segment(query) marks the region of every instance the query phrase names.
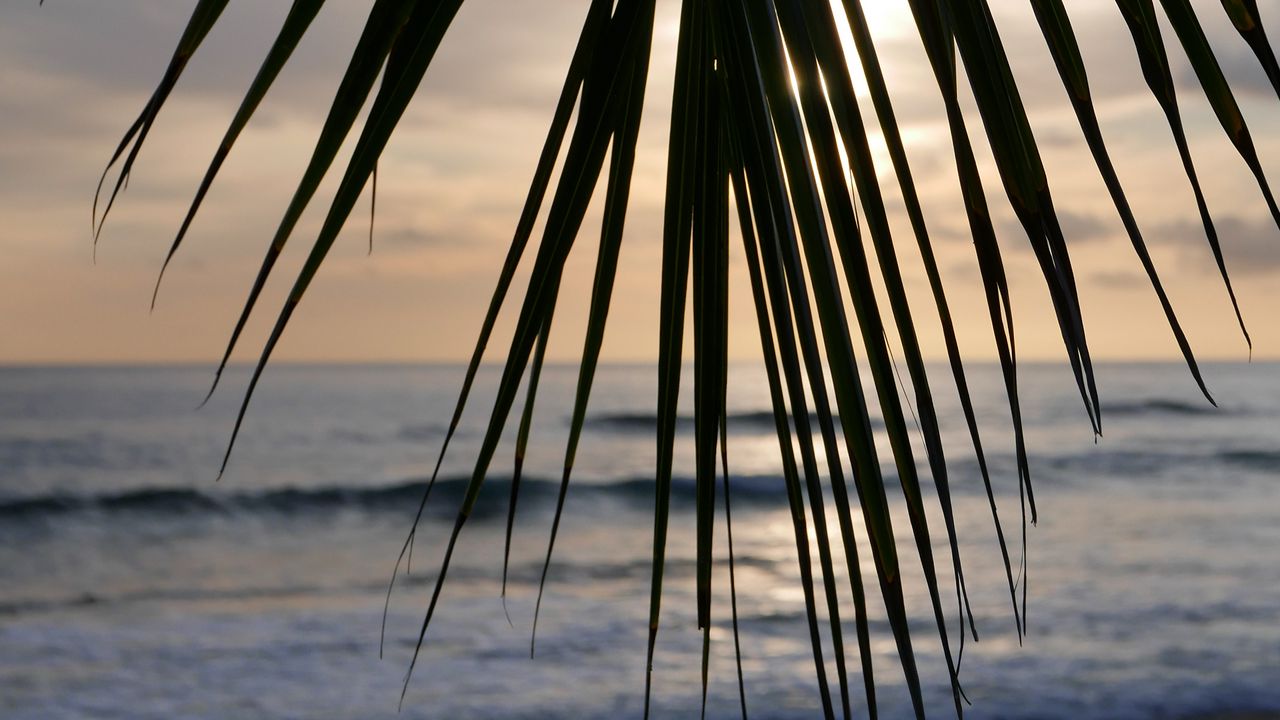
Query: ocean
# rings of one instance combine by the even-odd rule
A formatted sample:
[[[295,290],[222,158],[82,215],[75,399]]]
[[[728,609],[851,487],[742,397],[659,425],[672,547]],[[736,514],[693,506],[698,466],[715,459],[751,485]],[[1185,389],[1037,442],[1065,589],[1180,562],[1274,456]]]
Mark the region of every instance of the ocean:
[[[597,379],[539,618],[535,659],[530,659],[531,624],[568,427],[577,367],[552,365],[543,374],[516,521],[505,610],[500,594],[514,422],[462,538],[402,707],[399,696],[462,488],[484,429],[498,372],[485,367],[415,541],[412,570],[391,593],[383,657],[378,656],[388,580],[442,441],[464,369],[459,366],[280,366],[268,368],[225,476],[216,478],[248,372],[234,367],[208,405],[198,409],[212,375],[207,367],[0,367],[0,719],[80,718],[638,718],[642,710],[652,537],[655,368],[643,365],[606,365]],[[1200,718],[1280,712],[1280,364],[1209,364],[1204,370],[1219,409],[1201,399],[1185,368],[1175,364],[1105,364],[1098,367],[1105,433],[1096,442],[1068,371],[1058,364],[1025,364],[1019,375],[1040,521],[1028,530],[1028,635],[1019,645],[985,494],[946,370],[935,372],[961,542],[980,640],[966,643],[960,673],[972,718]],[[813,718],[820,710],[791,527],[762,369],[746,364],[731,369],[728,447],[742,653],[750,718]],[[654,675],[654,718],[693,718],[701,710],[700,639],[695,613],[691,420],[678,436],[668,567]],[[1005,525],[1016,560],[1019,508],[1009,425],[997,368],[976,363],[969,370]],[[727,591],[727,562],[715,566],[708,718],[741,718]],[[953,715],[947,676],[917,562],[905,566],[908,601],[930,716]],[[872,601],[872,653],[882,718],[910,717],[911,707],[884,614]],[[859,669],[851,622],[846,625],[851,674]],[[855,711],[865,714],[862,682],[851,680]],[[717,553],[725,549],[722,517],[717,520]]]

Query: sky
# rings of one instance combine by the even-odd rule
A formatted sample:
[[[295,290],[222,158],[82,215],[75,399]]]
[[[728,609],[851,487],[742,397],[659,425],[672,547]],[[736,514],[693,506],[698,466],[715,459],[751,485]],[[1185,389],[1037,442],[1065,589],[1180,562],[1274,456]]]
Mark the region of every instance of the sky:
[[[154,313],[148,308],[155,277],[212,153],[290,4],[284,0],[234,1],[195,58],[162,114],[94,253],[89,229],[92,195],[105,161],[157,82],[194,3],[147,0],[29,0],[0,8],[0,363],[215,362],[220,356],[267,244],[301,174],[369,4],[340,0],[328,4],[231,156],[166,278]],[[372,254],[367,245],[368,198],[349,223],[277,350],[277,359],[305,361],[456,361],[468,357],[518,216],[588,1],[584,0],[467,0],[380,165],[378,208]],[[1248,357],[1207,245],[1166,124],[1145,86],[1125,27],[1112,0],[1071,0],[1069,5],[1112,156],[1187,333],[1200,358],[1241,360]],[[1089,340],[1096,358],[1175,359],[1178,349],[1091,160],[1027,2],[991,0],[1031,117],[1076,264]],[[866,2],[924,204],[965,353],[991,359],[994,350],[935,83],[902,1]],[[1280,236],[1249,173],[1219,128],[1168,26],[1165,30],[1191,144],[1254,341],[1254,358],[1280,358]],[[678,3],[660,0],[649,90],[620,273],[603,355],[610,360],[651,360],[656,354],[662,194]],[[1061,341],[1033,255],[999,190],[988,150],[979,155],[1012,284],[1017,342],[1023,359],[1061,360]],[[1236,92],[1269,175],[1280,185],[1280,104],[1252,54],[1228,23],[1217,0],[1193,0]],[[941,333],[882,143],[872,138],[925,354],[942,356]],[[571,262],[549,354],[569,361],[580,354],[596,241],[590,218]],[[295,235],[236,359],[253,360],[311,241],[334,186],[330,181]],[[736,359],[758,358],[759,348],[740,249],[734,246],[731,284],[731,352]],[[1280,37],[1280,2],[1259,3],[1274,37]],[[510,335],[510,312],[499,326],[497,344]]]

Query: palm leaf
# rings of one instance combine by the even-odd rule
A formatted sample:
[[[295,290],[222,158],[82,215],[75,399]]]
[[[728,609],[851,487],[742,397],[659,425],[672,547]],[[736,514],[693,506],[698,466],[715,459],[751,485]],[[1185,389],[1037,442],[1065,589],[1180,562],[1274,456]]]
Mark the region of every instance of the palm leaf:
[[[615,120],[603,222],[585,341],[568,441],[564,457],[562,478],[546,558],[540,580],[538,599],[535,608],[534,633],[556,535],[562,515],[566,495],[587,411],[589,398],[598,364],[617,271],[636,149],[648,66],[648,54],[637,53],[626,70],[628,74],[626,93],[619,96],[622,110]]]
[[[1087,77],[1077,42],[1064,6],[1060,0],[1033,0],[1032,5],[1088,145],[1135,250],[1154,289],[1188,367],[1205,397],[1212,403],[1192,350],[1158,275],[1107,150],[1097,116],[1094,110]],[[1233,290],[1231,296],[1241,328],[1248,343],[1249,339]],[[1230,291],[1231,285],[1224,266],[1220,265],[1224,282]]]
[[[688,179],[696,149],[697,84],[706,75],[702,66],[704,38],[699,27],[704,19],[697,3],[683,3],[674,80],[673,105],[670,124],[659,317],[657,424],[654,525],[651,576],[651,588],[644,696],[644,716],[648,718],[651,706],[653,663],[660,620],[670,508],[674,442],[683,346],[683,330],[689,274],[692,191]]]
[[[218,147],[178,232],[166,256],[153,292],[152,303],[154,307],[165,271],[179,248],[212,184],[234,145],[323,5],[325,0],[295,0],[276,39]]]
[[[99,180],[92,207],[91,222],[95,246],[108,216],[119,194],[127,184],[132,168],[161,109],[177,84],[187,65],[228,4],[228,0],[199,0],[157,87],[138,117],[126,132],[110,159]],[[110,170],[124,158],[100,219],[98,215],[99,200]]]
[[[1253,175],[1276,224],[1280,228],[1280,208],[1271,190],[1246,122],[1200,23],[1188,0],[1161,0],[1164,10],[1188,57],[1209,102],[1223,129]]]
[[[1222,0],[1222,4],[1232,23],[1257,57],[1278,96],[1280,96],[1280,65],[1267,37],[1257,6],[1256,0]]]
[[[1022,520],[1022,553],[1015,576],[948,297],[884,71],[860,0],[814,3],[801,0],[690,0],[681,4],[669,136],[659,316],[654,525],[644,697],[648,716],[665,578],[686,313],[693,300],[695,615],[703,639],[701,673],[705,713],[712,619],[717,481],[723,493],[739,698],[745,718],[749,688],[743,680],[731,522],[726,402],[729,334],[729,245],[735,223],[742,242],[790,511],[818,693],[825,718],[855,715],[840,602],[850,596],[866,711],[875,718],[879,707],[862,560],[869,559],[914,713],[927,712],[906,604],[905,553],[917,557],[958,715],[965,709],[958,668],[966,634],[978,637],[969,601],[943,432],[923,344],[882,182],[899,186],[947,353],[947,374],[954,382],[992,517],[1019,640],[1026,631],[1026,531],[1038,517],[1022,420],[1012,302],[1001,245],[1026,242],[1035,258],[1087,416],[1096,434],[1102,431],[1100,400],[1071,251],[1027,110],[987,0],[907,0],[941,98],[1010,415]],[[437,462],[392,575],[405,559],[504,307],[518,310],[492,411],[452,528],[407,672],[412,673],[445,585],[456,542],[472,512],[521,388],[525,386],[510,492],[502,573],[504,602],[512,537],[539,382],[565,269],[602,176],[607,179],[592,293],[559,489],[535,610],[534,632],[597,372],[619,264],[646,92],[654,23],[654,0],[591,1],[525,203],[480,330]],[[259,357],[235,423],[223,469],[273,351],[377,168],[384,150],[434,58],[463,0],[374,0],[307,167],[278,226],[214,377],[217,385],[283,249],[352,133],[357,138],[318,233]],[[1105,141],[1079,45],[1063,0],[1031,0],[1032,8],[1093,159],[1196,384],[1210,401],[1190,340],[1177,319]],[[1190,152],[1153,0],[1117,0],[1151,91],[1168,122],[1214,256],[1246,341],[1248,335]],[[1160,2],[1223,129],[1252,173],[1278,225],[1280,215],[1241,111],[1189,0]],[[93,209],[95,242],[162,108],[190,59],[220,17],[226,0],[199,0],[158,87],[115,150],[98,188],[120,167],[101,214]],[[182,243],[225,159],[324,4],[322,0],[295,0],[201,181],[165,262]],[[968,84],[1004,192],[1024,236],[998,238],[961,97]],[[1253,0],[1223,0],[1223,8],[1280,95],[1280,73]],[[855,84],[861,71],[892,171],[880,176]],[[944,608],[940,563],[948,564],[960,618],[957,650]],[[924,484],[931,477],[944,530],[930,528]],[[906,515],[914,548],[898,547],[894,513]],[[881,461],[893,465],[903,502],[891,502]],[[518,302],[508,298],[520,268],[528,267],[530,282]],[[882,417],[890,457],[880,457],[871,419]],[[924,456],[913,445],[911,418],[917,419]],[[842,555],[849,588],[841,589],[836,568]],[[828,522],[827,493],[834,505],[834,529]],[[536,242],[532,234],[540,216],[546,225]],[[845,62],[856,49],[859,69]]]

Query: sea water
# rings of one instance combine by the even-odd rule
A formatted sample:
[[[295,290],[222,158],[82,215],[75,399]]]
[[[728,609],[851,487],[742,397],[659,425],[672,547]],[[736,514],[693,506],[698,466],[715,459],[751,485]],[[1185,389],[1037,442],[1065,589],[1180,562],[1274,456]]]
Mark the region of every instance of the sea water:
[[[276,366],[267,370],[222,479],[216,480],[248,373],[234,367],[209,403],[197,410],[211,379],[207,367],[0,368],[0,718],[638,718],[643,708],[653,537],[656,368],[609,365],[599,372],[567,494],[530,660],[534,608],[560,481],[577,373],[573,365],[548,367],[543,373],[515,519],[504,607],[502,577],[516,415],[505,433],[460,540],[400,710],[398,704],[460,499],[484,436],[500,370],[484,367],[413,542],[411,573],[398,578],[381,632],[388,583],[445,435],[465,368],[455,366]],[[1027,635],[1020,644],[987,499],[946,367],[933,368],[962,554],[979,639],[966,639],[959,674],[974,718],[1180,718],[1235,712],[1280,712],[1280,365],[1210,364],[1204,371],[1219,408],[1200,397],[1185,368],[1171,363],[1100,365],[1104,434],[1096,441],[1070,373],[1059,365],[1023,365],[1019,378],[1039,523],[1027,531]],[[744,364],[731,369],[728,442],[738,620],[749,717],[812,718],[821,712],[793,533],[764,373]],[[692,419],[685,408],[678,430],[670,532],[653,678],[653,716],[688,719],[700,713],[702,633],[696,628]],[[901,555],[917,660],[930,716],[954,715],[945,661],[883,432],[877,429]],[[1021,555],[1021,512],[1008,411],[998,368],[977,363],[968,369],[1014,571]],[[723,514],[717,517],[707,716],[740,718]],[[872,665],[881,717],[911,717],[911,705],[859,523],[854,524],[869,590]],[[952,650],[962,634],[937,495],[926,491]],[[867,710],[847,579],[837,571],[852,703],[859,717]],[[827,631],[822,646],[838,708],[840,695]]]

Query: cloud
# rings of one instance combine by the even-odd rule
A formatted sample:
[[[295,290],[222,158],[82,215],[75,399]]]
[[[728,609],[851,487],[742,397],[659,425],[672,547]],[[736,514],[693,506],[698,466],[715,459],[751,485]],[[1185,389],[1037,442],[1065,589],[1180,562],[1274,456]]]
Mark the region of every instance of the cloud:
[[[1258,59],[1240,37],[1223,38],[1214,44],[1218,61],[1233,90],[1238,97],[1243,94],[1261,96],[1269,99],[1274,98],[1276,92],[1267,77]],[[1198,78],[1190,65],[1186,64],[1174,79],[1179,87],[1197,92],[1201,92],[1201,86]]]
[[[1214,218],[1214,225],[1217,231],[1229,273],[1254,275],[1280,271],[1280,231],[1269,216],[1247,217],[1229,215]],[[1183,265],[1207,273],[1218,273],[1213,262],[1203,226],[1198,222],[1184,220],[1159,226],[1151,234],[1151,241],[1176,247]]]
[[[40,8],[33,2],[9,3],[0,11],[0,211],[7,223],[0,235],[0,316],[21,341],[0,349],[27,359],[203,359],[216,354],[305,164],[368,11],[367,3],[328,3],[229,160],[171,273],[157,316],[181,329],[160,333],[145,312],[155,273],[217,142],[272,41],[289,3],[233,2],[180,82],[107,229],[97,268],[89,264],[88,207],[102,164],[157,82],[193,4],[137,0],[60,0]],[[453,356],[468,350],[513,230],[586,8],[582,0],[467,0],[380,167],[379,213],[373,258],[366,257],[367,199],[363,200],[308,298],[284,352],[287,357],[321,357],[353,352],[350,344],[332,345],[349,314],[371,357]],[[1065,231],[1079,254],[1079,274],[1107,279],[1098,259],[1120,246],[1121,230],[1083,150],[1073,114],[1027,4],[992,2],[1045,158]],[[969,299],[979,307],[974,322],[986,322],[936,84],[910,20],[874,29],[939,257],[958,305]],[[1141,77],[1130,40],[1112,0],[1071,0],[1070,9],[1116,158],[1167,146],[1168,134]],[[659,262],[666,140],[678,2],[662,0],[620,286],[652,292]],[[1254,274],[1278,268],[1269,227],[1241,216],[1221,228],[1232,265]],[[969,123],[1011,268],[1034,267],[1021,228],[1008,214],[977,116]],[[1211,1],[1203,15],[1228,74],[1250,96],[1266,89],[1251,55]],[[263,300],[268,323],[308,247],[334,186],[325,184],[281,263],[278,293]],[[619,306],[620,326],[636,338],[620,345],[617,354],[636,358],[651,351],[655,302],[631,311]],[[1197,225],[1164,227],[1188,263],[1211,272]],[[887,161],[879,166],[906,265],[914,245]],[[1200,100],[1198,123],[1187,123],[1196,145],[1207,130],[1222,135]],[[1266,161],[1270,116],[1250,113]],[[597,224],[587,220],[579,254],[592,261]],[[1160,196],[1163,175],[1152,173],[1132,190]],[[590,267],[573,277],[575,301],[590,294]],[[1181,83],[1193,82],[1172,37],[1167,37]],[[79,332],[90,317],[98,338],[88,342]],[[748,312],[736,336],[755,333]],[[407,331],[374,338],[384,325]],[[872,104],[864,99],[862,110],[872,125]],[[61,324],[42,308],[60,307]],[[1110,125],[1120,115],[1130,126]]]
[[[1088,213],[1075,211],[1068,209],[1058,209],[1057,216],[1068,246],[1073,248],[1082,243],[1089,243],[1109,238],[1120,229],[1118,223],[1113,223],[1110,219]],[[999,238],[1003,241],[1009,241],[1007,247],[1015,247],[1029,252],[1032,248],[1026,241],[1026,233],[1019,221],[1011,214],[1000,217],[996,224],[996,230]],[[964,238],[968,238],[967,228],[964,232]]]
[[[1140,273],[1120,270],[1102,270],[1092,273],[1088,278],[1089,283],[1096,286],[1115,289],[1129,289],[1139,286],[1150,286],[1150,279]]]
[[[19,68],[48,77],[74,80],[102,97],[145,98],[157,82],[190,13],[190,4],[127,0],[104,3],[83,1],[6,9],[0,28],[0,55],[7,69]],[[585,13],[583,4],[566,0],[511,3],[500,0],[469,0],[460,11],[429,74],[427,94],[463,103],[493,97],[509,104],[540,108],[547,103],[546,89],[557,90]],[[286,3],[232,3],[191,61],[176,91],[178,97],[210,99],[234,107],[250,82],[284,18]],[[368,6],[360,3],[327,3],[293,56],[272,95],[274,107],[314,117],[331,96],[365,21]]]

